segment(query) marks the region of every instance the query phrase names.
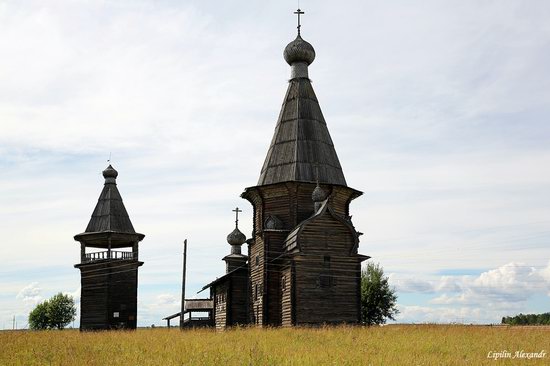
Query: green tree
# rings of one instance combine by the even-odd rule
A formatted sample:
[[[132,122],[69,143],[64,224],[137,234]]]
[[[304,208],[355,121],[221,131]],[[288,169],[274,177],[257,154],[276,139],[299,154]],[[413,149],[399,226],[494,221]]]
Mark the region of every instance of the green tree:
[[[39,330],[48,329],[49,325],[49,321],[47,313],[48,307],[48,301],[44,301],[36,306],[30,313],[28,321],[30,329],[35,330]]]
[[[76,316],[76,309],[75,305],[74,300],[71,295],[66,295],[59,293],[49,300],[48,312],[47,312],[49,320],[50,326],[52,328],[62,329],[74,320]]]
[[[395,289],[390,287],[387,276],[384,276],[383,268],[380,265],[369,262],[365,270],[361,271],[361,319],[364,324],[369,325],[384,324],[388,318],[394,321],[394,316],[399,313],[396,304],[397,296],[395,293]]]
[[[62,329],[75,319],[76,315],[76,308],[72,296],[59,293],[49,299],[39,304],[33,309],[29,315],[29,324],[30,328],[35,330],[46,329]]]

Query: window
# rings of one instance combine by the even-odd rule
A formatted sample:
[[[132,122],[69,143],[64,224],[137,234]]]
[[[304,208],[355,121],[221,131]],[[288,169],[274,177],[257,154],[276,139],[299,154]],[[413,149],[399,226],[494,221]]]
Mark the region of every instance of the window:
[[[255,301],[258,300],[258,291],[259,287],[257,283],[255,285],[254,295],[254,299]]]
[[[324,260],[323,267],[326,271],[326,269],[330,269],[330,263],[331,259],[330,256],[324,256]]]
[[[323,265],[323,269],[319,279],[319,287],[323,288],[327,288],[333,286],[333,280],[331,275],[330,266],[331,260],[330,256],[324,256]]]
[[[260,263],[260,259],[258,254],[255,259],[255,263],[256,267],[258,267]]]
[[[286,289],[286,276],[283,276],[282,279],[282,291],[285,291]]]

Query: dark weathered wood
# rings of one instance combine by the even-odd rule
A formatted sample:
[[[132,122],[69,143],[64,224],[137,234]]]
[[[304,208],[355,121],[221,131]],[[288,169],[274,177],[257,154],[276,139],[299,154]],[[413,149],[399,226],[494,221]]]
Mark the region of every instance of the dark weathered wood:
[[[323,183],[346,186],[346,182],[320,107],[309,79],[305,78],[297,78],[290,81],[276,126],[273,138],[262,169],[258,185],[265,185],[289,181],[314,182],[318,180]],[[317,165],[318,169],[313,168]]]
[[[204,288],[210,288],[211,293],[211,297],[213,301],[213,319],[216,328],[221,330],[228,326],[241,325],[248,324],[248,270],[246,266],[237,269],[216,280]]]
[[[185,305],[186,307],[185,299],[186,277],[186,273],[187,251],[187,239],[184,240],[183,251],[182,272],[182,282],[181,303],[181,314],[185,314]],[[180,316],[180,329],[182,329],[184,325],[184,316]]]
[[[262,326],[288,326],[301,324],[356,323],[360,321],[359,295],[360,285],[360,262],[368,257],[357,254],[359,234],[352,225],[349,210],[350,201],[362,194],[358,191],[348,187],[319,104],[307,75],[307,65],[313,61],[315,52],[309,43],[298,38],[285,48],[285,59],[292,67],[292,75],[264,163],[257,186],[247,188],[241,196],[249,201],[253,208],[253,238],[248,240],[248,252],[247,283],[240,284],[229,274],[212,284],[212,293],[218,305],[215,310],[220,313],[216,323],[221,328],[234,323],[235,310],[244,302],[238,303],[235,295],[238,288],[247,295],[248,322]],[[227,297],[219,296],[227,292]]]
[[[143,239],[144,235],[135,232],[116,186],[116,178],[118,174],[110,165],[103,173],[105,184],[91,219],[85,232],[74,237],[81,245],[81,263],[75,265],[81,272],[81,311],[80,330],[115,329],[135,329],[137,325],[137,303],[138,269],[144,263],[138,260],[138,242]],[[85,253],[88,247],[108,249],[104,251]],[[124,251],[116,251],[112,248],[131,248]]]
[[[135,329],[137,324],[137,297],[138,267],[144,263],[133,260],[108,260],[101,262],[86,263],[75,265],[81,272],[81,311],[80,330],[117,329]]]
[[[251,295],[251,312],[253,322],[262,325],[276,326],[281,325],[322,323],[326,322],[347,323],[359,321],[358,301],[359,267],[364,257],[357,255],[357,233],[348,218],[349,204],[360,192],[344,186],[320,185],[327,193],[324,212],[320,215],[314,214],[314,203],[311,197],[315,184],[299,182],[288,182],[277,184],[248,188],[242,196],[249,199],[257,213],[254,221],[256,237],[250,248],[250,259],[249,263],[251,287],[253,291]],[[276,215],[284,224],[286,230],[271,230],[264,228],[262,219],[269,215]],[[333,261],[330,274],[323,273],[322,260],[326,256],[339,258]],[[331,282],[331,288],[318,287],[319,281],[322,276],[329,278],[342,278]],[[261,288],[262,296],[256,296],[256,285]],[[289,289],[282,290],[283,281]],[[286,255],[294,253],[292,259]],[[294,262],[294,273],[290,268]]]

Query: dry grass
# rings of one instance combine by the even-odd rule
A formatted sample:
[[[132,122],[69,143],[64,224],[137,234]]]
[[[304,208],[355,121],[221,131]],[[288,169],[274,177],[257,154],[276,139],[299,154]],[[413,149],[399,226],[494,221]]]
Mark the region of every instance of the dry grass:
[[[535,365],[550,364],[550,355],[541,360],[531,359],[492,360],[487,358],[488,351],[523,351],[531,352],[550,351],[550,329],[543,328],[426,325],[409,326],[391,325],[393,326],[364,328],[357,327],[282,329],[264,329],[246,328],[217,333],[209,330],[196,330],[181,332],[177,329],[142,329],[135,331],[119,331],[83,333],[74,330],[34,332],[26,331],[0,331],[0,365],[224,365],[410,365]]]

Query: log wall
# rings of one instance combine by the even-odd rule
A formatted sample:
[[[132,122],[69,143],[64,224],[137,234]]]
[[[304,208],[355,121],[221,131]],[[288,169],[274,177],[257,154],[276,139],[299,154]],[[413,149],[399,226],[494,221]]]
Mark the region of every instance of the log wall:
[[[138,267],[144,263],[133,260],[108,260],[75,265],[81,272],[81,330],[118,329],[135,329],[137,324],[137,301]]]
[[[301,256],[293,266],[291,260],[282,256],[284,242],[291,230],[314,214],[314,203],[311,196],[317,184],[300,182],[288,182],[276,184],[254,187],[246,191],[243,195],[254,206],[254,240],[249,246],[249,264],[250,276],[249,299],[250,323],[270,326],[332,322],[357,322],[359,314],[357,303],[358,289],[357,258],[353,256],[354,237],[349,226],[328,215],[316,224],[307,226],[301,237],[299,245],[306,245],[301,250],[309,251],[307,256]],[[349,203],[361,193],[347,187],[321,184],[329,199],[329,204],[336,215],[345,218],[349,215]],[[340,275],[344,273],[348,276],[333,282],[333,287],[319,289],[318,284],[321,273],[310,268],[322,265],[325,256],[345,256],[332,261],[331,273]],[[280,230],[268,230],[264,228],[264,220],[269,215],[274,215],[283,222],[284,228]]]
[[[214,309],[214,321],[216,329],[223,330],[227,325],[227,310],[228,288],[228,283],[222,283],[215,286],[213,291]]]
[[[311,223],[305,226],[299,237],[300,245],[300,254],[295,257],[296,275],[296,324],[345,323],[355,323],[359,321],[358,297],[358,280],[360,276],[358,269],[358,259],[354,254],[355,240],[348,226],[326,212],[323,216],[316,219]]]

